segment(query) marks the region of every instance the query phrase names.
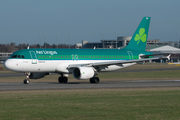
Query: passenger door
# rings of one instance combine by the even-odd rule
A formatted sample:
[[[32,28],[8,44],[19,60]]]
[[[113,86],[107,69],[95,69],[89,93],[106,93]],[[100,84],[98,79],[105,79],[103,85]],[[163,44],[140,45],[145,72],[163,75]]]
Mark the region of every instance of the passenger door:
[[[31,55],[32,63],[33,64],[37,64],[37,59],[36,55],[34,51],[29,51],[30,55]]]

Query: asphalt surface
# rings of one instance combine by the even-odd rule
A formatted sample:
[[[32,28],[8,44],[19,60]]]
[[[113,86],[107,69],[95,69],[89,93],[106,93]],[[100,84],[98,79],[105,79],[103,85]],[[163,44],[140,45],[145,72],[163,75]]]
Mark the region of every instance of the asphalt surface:
[[[122,72],[120,73],[125,72],[142,72],[147,71],[145,72],[152,71],[158,71],[171,70],[180,70],[180,68],[170,68],[166,69],[147,69],[133,70],[125,70],[121,69],[123,70],[112,71],[112,72],[116,72],[117,73],[118,72]],[[24,73],[0,73],[0,78],[7,77],[19,77],[24,76],[25,77]]]
[[[0,73],[0,78],[7,77],[19,77],[24,76],[25,77],[24,73]]]
[[[60,89],[94,89],[111,88],[140,88],[157,87],[180,87],[180,80],[142,80],[138,81],[127,81],[109,82],[105,82],[101,81],[100,83],[96,84],[92,84],[88,82],[87,83],[83,82],[70,82],[66,84],[54,83],[32,83],[28,84],[18,83],[0,83],[0,91],[18,90],[43,90]]]

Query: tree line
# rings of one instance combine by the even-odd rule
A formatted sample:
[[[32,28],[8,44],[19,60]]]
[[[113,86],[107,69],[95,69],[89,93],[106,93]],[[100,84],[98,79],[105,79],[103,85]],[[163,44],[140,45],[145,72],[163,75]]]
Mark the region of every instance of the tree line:
[[[7,52],[11,53],[16,51],[19,50],[23,49],[27,49],[28,45],[30,49],[31,48],[74,48],[77,46],[75,45],[60,44],[57,44],[59,45],[53,44],[51,45],[47,43],[42,44],[44,45],[36,44],[31,45],[27,44],[18,44],[11,42],[13,43],[4,44],[0,44],[0,52]]]

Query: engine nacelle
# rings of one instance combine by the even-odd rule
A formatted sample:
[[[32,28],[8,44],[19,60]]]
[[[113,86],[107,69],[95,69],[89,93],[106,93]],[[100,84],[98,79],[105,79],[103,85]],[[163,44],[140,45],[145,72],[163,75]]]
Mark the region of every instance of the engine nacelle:
[[[92,67],[76,67],[78,68],[74,68],[73,72],[73,76],[77,79],[87,79],[92,78],[95,74],[95,73]]]
[[[42,78],[46,75],[49,75],[49,73],[30,73],[30,74],[29,78],[32,79],[38,79]]]

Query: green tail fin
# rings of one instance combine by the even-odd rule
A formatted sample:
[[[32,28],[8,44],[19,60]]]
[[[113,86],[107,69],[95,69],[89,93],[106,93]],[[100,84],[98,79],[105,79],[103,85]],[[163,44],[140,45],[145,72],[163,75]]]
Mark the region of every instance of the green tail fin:
[[[150,20],[152,18],[148,17],[144,17],[136,30],[131,39],[129,43],[124,49],[129,50],[136,50],[145,51],[146,47],[146,46],[148,35]]]

